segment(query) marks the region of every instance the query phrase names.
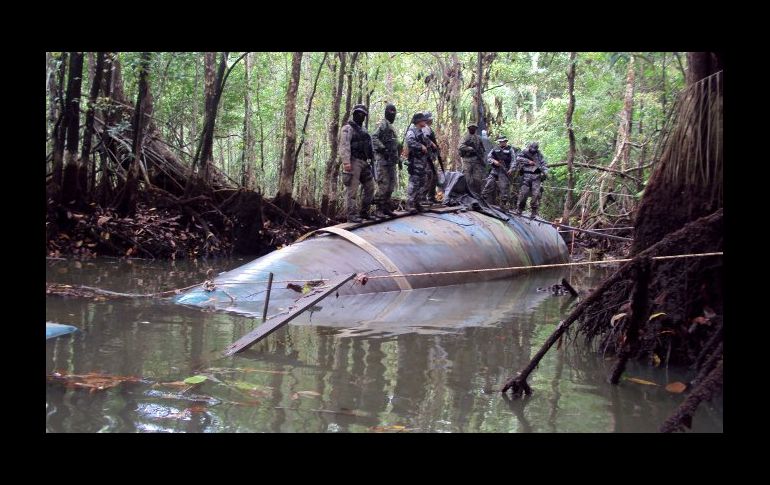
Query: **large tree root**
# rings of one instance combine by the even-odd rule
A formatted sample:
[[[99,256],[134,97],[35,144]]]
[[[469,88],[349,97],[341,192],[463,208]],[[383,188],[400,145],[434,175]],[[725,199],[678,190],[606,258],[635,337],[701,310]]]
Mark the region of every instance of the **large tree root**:
[[[610,375],[609,382],[614,385],[618,384],[620,377],[624,371],[629,357],[637,351],[639,343],[639,330],[647,319],[648,312],[648,294],[650,277],[652,262],[649,258],[641,258],[636,266],[635,270],[636,283],[631,305],[631,318],[630,323],[625,335],[625,343],[623,346],[618,359]]]
[[[531,395],[532,391],[526,381],[528,377],[548,351],[568,329],[570,325],[580,318],[587,308],[600,300],[605,292],[614,288],[616,284],[631,277],[640,260],[661,255],[671,255],[670,251],[684,245],[695,234],[711,231],[721,231],[722,223],[722,208],[714,213],[687,224],[682,228],[668,235],[657,243],[637,255],[633,260],[626,263],[602,283],[603,284],[577,306],[557,327],[527,366],[514,377],[508,380],[501,390],[504,394],[510,389],[515,397],[522,394]]]

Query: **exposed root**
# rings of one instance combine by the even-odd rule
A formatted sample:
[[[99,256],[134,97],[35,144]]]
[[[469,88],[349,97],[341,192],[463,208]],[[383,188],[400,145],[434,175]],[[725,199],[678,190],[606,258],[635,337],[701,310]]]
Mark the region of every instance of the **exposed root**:
[[[709,400],[723,387],[723,361],[720,359],[714,369],[710,371],[706,379],[697,385],[673,415],[668,418],[660,428],[660,432],[667,433],[678,431],[685,431],[685,427],[689,429],[692,427],[692,418],[695,411],[700,403],[705,400]]]

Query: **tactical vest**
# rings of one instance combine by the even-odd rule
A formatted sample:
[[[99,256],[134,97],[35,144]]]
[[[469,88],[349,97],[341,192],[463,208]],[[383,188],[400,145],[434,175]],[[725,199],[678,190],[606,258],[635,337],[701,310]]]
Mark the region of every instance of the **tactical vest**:
[[[396,135],[391,123],[389,124],[386,129],[381,129],[380,134],[380,140],[385,147],[386,151],[390,151],[394,152],[394,153],[398,151],[398,143],[396,139]]]
[[[499,148],[499,147],[492,150],[491,157],[501,163],[505,171],[508,171],[511,167],[511,163],[513,159],[513,151],[511,147]],[[494,170],[500,168],[493,165],[492,168]]]
[[[408,157],[410,161],[415,160],[423,161],[426,156],[420,149],[415,150],[410,147],[409,152],[409,157]],[[421,129],[413,126],[409,129],[412,130],[415,135],[415,139],[422,144],[427,147],[426,137],[425,136]]]
[[[465,160],[475,163],[480,164],[484,164],[485,162],[484,158],[479,159],[479,153],[483,154],[485,152],[482,141],[478,135],[469,135],[473,138],[466,138],[463,143],[464,146],[471,148],[472,152],[461,153],[461,157]],[[476,146],[480,144],[480,148]]]
[[[353,130],[353,133],[351,139],[351,157],[361,160],[373,159],[371,140],[371,138],[364,128],[352,121],[347,122]]]

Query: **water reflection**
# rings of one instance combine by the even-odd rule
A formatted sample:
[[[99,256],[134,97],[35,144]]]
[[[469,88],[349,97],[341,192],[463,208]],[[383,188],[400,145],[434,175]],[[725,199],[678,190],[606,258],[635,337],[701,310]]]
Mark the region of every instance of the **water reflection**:
[[[48,383],[46,395],[46,429],[50,432],[361,432],[404,429],[414,432],[653,432],[683,398],[656,387],[624,382],[616,388],[605,383],[612,362],[568,344],[548,354],[530,380],[536,394],[525,400],[504,400],[497,391],[506,378],[526,364],[567,310],[567,297],[553,297],[536,289],[557,282],[563,273],[553,272],[512,280],[380,295],[345,297],[320,303],[321,309],[300,319],[242,354],[221,360],[217,353],[256,324],[249,308],[238,308],[239,314],[202,310],[154,300],[114,300],[97,302],[75,299],[47,298],[46,320],[78,326],[82,332],[46,341],[46,370],[80,374],[91,372],[144,377],[154,381],[176,381],[211,368],[223,370],[211,373],[224,384],[208,381],[194,391],[196,395],[213,398],[215,404],[181,398],[175,390],[147,383],[127,384],[95,393]],[[201,279],[208,267],[183,264],[133,262],[129,269],[124,263],[97,261],[93,267],[61,262],[48,266],[48,281],[76,283],[122,291],[150,292],[192,284]],[[630,365],[627,374],[662,384],[688,378],[681,369],[659,369]],[[722,431],[721,400],[702,407],[694,418],[694,431]],[[578,289],[592,287],[598,276],[595,269],[590,279],[586,272],[567,275]]]

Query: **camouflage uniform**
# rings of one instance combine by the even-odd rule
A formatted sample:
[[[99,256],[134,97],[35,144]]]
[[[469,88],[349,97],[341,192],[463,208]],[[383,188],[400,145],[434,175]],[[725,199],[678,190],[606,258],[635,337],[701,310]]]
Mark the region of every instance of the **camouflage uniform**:
[[[503,210],[507,210],[510,197],[509,193],[511,180],[513,177],[512,167],[514,162],[515,153],[513,147],[509,146],[502,147],[497,146],[490,154],[487,160],[491,168],[490,172],[486,179],[481,195],[489,203],[491,203],[490,197],[493,193],[496,185],[498,189],[500,200],[500,206]],[[500,166],[493,165],[493,160],[499,161]]]
[[[348,219],[356,219],[358,215],[367,216],[374,196],[374,184],[371,166],[367,161],[372,159],[371,137],[362,126],[357,124],[352,119],[344,125],[341,131],[339,147],[339,158],[343,165],[343,184],[346,188],[346,210]],[[363,186],[362,208],[359,209],[356,201],[359,185]],[[350,172],[344,170],[345,164],[351,164]]]
[[[477,194],[481,193],[486,171],[485,164],[483,159],[485,151],[480,136],[476,134],[467,133],[465,137],[458,147],[463,164],[463,171],[468,187],[473,193]]]
[[[377,195],[375,199],[375,203],[380,211],[387,213],[392,211],[391,202],[391,197],[394,190],[397,178],[396,171],[396,166],[399,161],[399,154],[397,137],[392,124],[388,120],[384,119],[380,121],[372,135],[372,145],[374,150],[376,179],[377,185]]]
[[[531,196],[530,206],[531,210],[531,217],[533,218],[537,215],[539,207],[540,199],[542,195],[541,182],[547,176],[548,168],[545,159],[539,150],[532,151],[528,148],[518,154],[516,161],[516,166],[519,172],[522,176],[522,180],[517,205],[517,213],[520,214],[525,208],[527,198]]]
[[[423,200],[427,191],[427,178],[428,164],[430,164],[429,153],[421,151],[423,147],[427,149],[429,144],[420,128],[413,126],[407,132],[405,142],[409,151],[408,171],[409,175],[407,206],[410,209],[415,209],[420,210],[419,201]]]
[[[436,160],[438,160],[438,151],[432,147],[431,143],[427,143],[428,149],[429,162],[427,166],[428,170],[426,173],[426,191],[428,200],[435,201],[438,178],[438,174],[436,164]],[[423,129],[423,133],[425,138],[437,146],[437,142],[435,133],[430,126],[425,126]]]

